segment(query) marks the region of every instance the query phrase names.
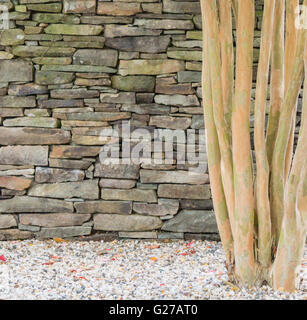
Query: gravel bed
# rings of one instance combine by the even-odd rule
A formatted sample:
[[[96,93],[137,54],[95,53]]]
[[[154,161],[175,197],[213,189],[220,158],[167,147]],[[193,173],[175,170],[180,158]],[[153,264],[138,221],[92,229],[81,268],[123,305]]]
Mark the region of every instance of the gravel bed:
[[[127,240],[108,242],[81,242],[76,241],[66,242],[28,240],[20,241],[0,242],[0,299],[54,299],[58,300],[119,299],[131,300],[138,299],[146,300],[163,299],[284,299],[307,299],[307,250],[302,264],[304,273],[299,290],[293,294],[275,292],[268,287],[263,287],[258,290],[242,290],[228,283],[224,265],[224,256],[220,243],[208,241],[149,241]]]

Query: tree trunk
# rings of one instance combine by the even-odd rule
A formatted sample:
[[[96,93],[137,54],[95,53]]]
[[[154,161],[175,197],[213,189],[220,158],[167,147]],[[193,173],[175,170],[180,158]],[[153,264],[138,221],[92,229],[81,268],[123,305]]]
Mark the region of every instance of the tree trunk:
[[[297,99],[307,67],[306,30],[295,30],[295,7],[299,0],[288,0],[285,8],[285,0],[264,0],[264,7],[260,54],[258,64],[255,104],[254,148],[256,165],[253,169],[250,122],[255,4],[253,0],[201,0],[203,27],[203,73],[202,77],[208,163],[213,200],[218,226],[226,256],[226,261],[230,280],[242,286],[249,287],[267,282],[275,288],[290,291],[295,290],[298,270],[304,249],[307,225],[307,159],[306,155],[307,143],[307,79],[305,81],[302,119],[297,148],[293,158],[294,124]],[[232,30],[232,17],[236,24],[236,60],[234,56]],[[270,93],[268,127],[265,121],[267,100],[269,89]],[[268,83],[270,67],[272,80]]]

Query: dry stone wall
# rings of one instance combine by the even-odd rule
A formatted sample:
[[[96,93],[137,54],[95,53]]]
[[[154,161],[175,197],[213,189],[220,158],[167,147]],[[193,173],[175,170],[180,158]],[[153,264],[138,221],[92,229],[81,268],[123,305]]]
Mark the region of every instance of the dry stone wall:
[[[110,1],[88,0],[12,0],[0,2],[2,10],[8,9],[9,28],[2,31],[0,41],[0,240],[57,237],[67,238],[81,236],[86,239],[113,238],[217,238],[217,230],[212,205],[203,139],[199,139],[196,146],[202,165],[202,171],[190,172],[197,162],[184,162],[178,148],[184,146],[184,157],[193,153],[193,145],[185,142],[190,135],[202,136],[204,126],[201,93],[201,66],[202,54],[200,6],[199,1],[149,0],[118,0]],[[138,163],[105,163],[101,161],[101,147],[107,143],[121,147],[123,141],[131,143],[131,149],[136,145],[137,139],[122,135],[109,137],[101,133],[106,129],[122,129],[129,121],[132,130],[143,128],[149,132],[148,146],[167,135],[172,136],[176,130],[183,130],[183,140],[174,145],[174,161],[169,163],[142,161]],[[259,51],[259,31],[255,33],[255,62]],[[260,28],[261,3],[257,8],[256,26]],[[165,157],[165,148],[154,150],[161,158]]]

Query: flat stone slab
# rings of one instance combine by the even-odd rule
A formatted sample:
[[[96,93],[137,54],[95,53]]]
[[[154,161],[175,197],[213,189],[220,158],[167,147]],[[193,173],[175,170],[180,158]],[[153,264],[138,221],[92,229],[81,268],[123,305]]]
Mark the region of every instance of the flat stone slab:
[[[71,139],[71,135],[69,131],[65,131],[60,129],[31,128],[12,128],[0,127],[0,145],[41,145],[58,144],[62,144],[69,143]]]
[[[91,214],[79,214],[71,213],[73,214],[65,213],[54,213],[48,214],[44,214],[19,214],[19,220],[21,224],[25,225],[45,227],[51,228],[54,227],[79,226],[91,219]],[[1,214],[0,217],[1,220]]]
[[[94,230],[111,231],[149,231],[153,230],[158,229],[162,226],[162,221],[157,217],[153,217],[138,215],[116,215],[102,214],[98,214],[94,216]]]
[[[60,200],[39,198],[23,196],[16,196],[15,198],[0,201],[0,212],[3,213],[44,213],[73,212],[73,203],[67,202]]]
[[[5,147],[0,147],[0,164],[23,165],[39,165],[44,166],[48,165],[48,146],[9,146]]]
[[[54,198],[67,199],[72,198],[95,199],[99,199],[99,193],[98,180],[85,180],[81,182],[58,183],[38,184],[31,187],[28,193],[30,197],[31,196],[41,197]]]
[[[78,213],[83,213],[87,214],[88,213],[92,214],[97,213],[120,214],[130,214],[132,211],[132,203],[129,201],[87,201],[85,202],[75,203],[75,207]]]
[[[32,62],[19,60],[0,60],[0,67],[1,81],[3,82],[7,82],[18,81],[23,82],[33,81],[33,66]]]
[[[195,210],[183,210],[177,214],[174,218],[169,220],[165,222],[161,230],[167,231],[178,232],[184,232],[207,233],[217,233],[218,231],[215,216],[213,211]]]
[[[82,236],[91,234],[92,229],[91,227],[77,226],[73,226],[71,227],[66,227],[46,228],[42,228],[40,232],[37,233],[37,237],[40,238],[67,238],[79,236]]]

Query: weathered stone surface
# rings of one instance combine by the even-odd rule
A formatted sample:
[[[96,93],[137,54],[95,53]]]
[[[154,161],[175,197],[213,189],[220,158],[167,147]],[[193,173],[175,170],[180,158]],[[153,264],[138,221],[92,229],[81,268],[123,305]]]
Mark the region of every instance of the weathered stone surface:
[[[159,216],[174,215],[178,212],[179,208],[179,202],[178,200],[170,199],[158,199],[158,204],[138,203],[134,203],[133,206],[133,211],[140,214],[143,214],[155,216]]]
[[[74,63],[75,64],[82,65],[105,66],[116,67],[118,58],[118,53],[116,50],[108,49],[101,49],[103,50],[97,49],[80,49],[75,52],[73,59]]]
[[[157,217],[153,217],[138,215],[114,215],[102,214],[98,214],[94,216],[94,230],[113,231],[143,231],[159,229],[162,225],[162,221]]]
[[[158,196],[161,197],[167,198],[184,199],[197,199],[201,200],[206,199],[210,199],[211,194],[210,191],[210,186],[208,185],[194,185],[172,184],[160,184],[158,188]]]
[[[177,214],[174,218],[169,220],[164,223],[161,229],[166,231],[181,232],[209,233],[217,233],[218,231],[215,217],[214,212],[210,211],[190,210],[183,210]]]
[[[189,83],[193,82],[196,83],[200,83],[201,81],[201,72],[193,71],[181,71],[179,72],[178,73],[178,82],[181,83]]]
[[[116,49],[124,51],[135,51],[149,53],[154,53],[165,52],[170,43],[170,36],[159,36],[161,37],[153,36],[139,36],[133,37],[129,36],[129,37],[114,38],[110,38],[106,40],[106,46]]]
[[[81,181],[84,179],[85,175],[84,171],[78,170],[56,169],[53,168],[37,167],[35,173],[35,181],[38,183],[47,183],[70,182],[74,182]]]
[[[5,147],[0,147],[0,164],[26,165],[48,165],[48,147],[42,146],[9,146]]]
[[[13,49],[12,53],[17,56],[24,58],[31,57],[40,57],[44,56],[51,57],[69,57],[73,55],[73,53],[77,50],[74,48],[70,48],[50,47],[46,48],[41,46],[14,46]]]
[[[153,30],[142,28],[130,26],[124,26],[112,24],[105,25],[104,36],[107,38],[121,37],[130,36],[157,36],[161,34],[161,30]]]
[[[124,77],[120,76],[113,76],[112,79],[112,87],[119,90],[123,91],[138,92],[153,92],[155,87],[155,77],[149,76],[128,76]],[[125,101],[125,103],[129,103],[127,102]]]
[[[167,54],[169,58],[171,58],[180,60],[193,61],[201,61],[202,59],[202,51],[192,51],[182,50],[178,51],[172,50],[168,50]]]
[[[34,234],[31,232],[27,231],[23,231],[16,229],[2,229],[4,230],[0,230],[0,241],[19,240],[24,240],[33,238]]]
[[[199,2],[195,2],[187,1],[186,2],[167,0],[163,0],[163,12],[172,13],[190,13],[197,14],[201,12],[200,4]]]
[[[134,25],[150,29],[161,29],[172,30],[176,29],[187,30],[191,30],[195,27],[194,26],[193,22],[189,20],[180,20],[162,19],[164,20],[156,19],[135,19]]]
[[[35,78],[35,82],[38,84],[44,85],[59,84],[63,84],[72,82],[74,78],[74,74],[72,73],[63,72],[49,71],[37,71],[36,74]]]
[[[198,185],[202,184],[209,183],[209,178],[208,174],[203,174],[186,171],[164,171],[144,170],[140,170],[140,178],[142,183],[173,183],[194,184],[198,184]]]
[[[57,119],[44,117],[18,117],[20,118],[8,119],[3,122],[4,127],[5,126],[10,127],[29,127],[48,128],[56,128],[60,125]]]
[[[175,129],[175,130],[179,129],[184,130],[190,127],[191,123],[191,119],[189,118],[176,117],[166,116],[152,116],[150,119],[149,125],[152,125],[160,128]]]
[[[36,101],[34,96],[24,97],[5,96],[1,96],[0,99],[0,107],[13,108],[34,108],[36,105]]]
[[[62,3],[51,3],[47,4],[28,4],[27,7],[30,10],[42,12],[61,12],[62,10]]]
[[[9,96],[10,95],[16,96],[20,96],[37,95],[46,94],[48,93],[48,89],[47,86],[43,86],[33,83],[28,83],[24,84],[10,84],[8,91]]]
[[[131,16],[142,11],[141,9],[141,5],[136,3],[126,3],[123,5],[122,3],[110,2],[99,2],[98,5],[97,9],[97,13],[103,15],[124,16]]]
[[[44,184],[38,184],[31,187],[28,193],[29,196],[45,197],[54,198],[67,199],[77,197],[75,198],[92,199],[99,199],[99,189],[97,180],[85,180],[81,182],[58,183]]]
[[[107,178],[132,179],[138,179],[139,175],[139,165],[130,164],[107,164],[97,163],[95,167],[95,177]]]
[[[198,100],[196,95],[182,95],[176,94],[178,95],[156,95],[154,99],[156,103],[161,104],[173,106],[181,106],[186,107],[195,106],[199,106],[200,104]]]
[[[17,222],[13,215],[0,214],[0,229],[8,229],[12,227],[16,227],[17,226]]]
[[[20,108],[0,108],[0,117],[10,117],[23,116],[23,110]],[[1,142],[3,140],[1,139],[0,139]]]
[[[119,92],[121,93],[113,94],[105,93],[100,95],[100,101],[104,103],[130,103],[135,104],[136,102],[135,93],[133,92],[126,93],[124,92]]]
[[[99,184],[100,187],[102,188],[106,188],[125,189],[131,189],[135,187],[136,183],[136,181],[134,180],[128,180],[110,179],[100,179]]]
[[[156,59],[158,60],[121,60],[119,67],[119,74],[124,75],[136,75],[140,74],[149,75],[156,75],[163,74],[172,73],[184,70],[184,63],[183,61],[167,59],[163,60]]]
[[[60,23],[75,24],[79,24],[80,22],[80,18],[76,16],[63,14],[57,13],[34,13],[32,16],[32,20],[35,21],[42,23]]]
[[[84,65],[80,65],[74,64],[76,65],[44,65],[42,68],[43,71],[50,71],[71,72],[75,72],[82,73],[80,72],[89,73],[115,73],[118,71],[115,69],[110,67],[104,66],[98,66]]]
[[[202,210],[212,210],[213,208],[213,203],[211,199],[200,200],[196,200],[182,199],[184,200],[180,200],[180,207],[183,209]]]
[[[51,97],[57,99],[81,99],[94,98],[99,97],[99,93],[97,90],[77,89],[59,89],[57,90],[52,90],[51,93]]]
[[[76,160],[68,159],[70,160],[64,159],[51,159],[53,158],[49,159],[49,166],[55,168],[75,169],[85,170],[89,168],[91,166],[92,162],[89,160]]]
[[[73,203],[67,202],[60,200],[41,198],[30,197],[24,196],[16,196],[15,198],[0,201],[0,212],[5,213],[54,213],[63,212],[61,213],[69,212],[73,212]]]
[[[24,190],[29,188],[33,180],[20,177],[8,176],[0,176],[0,187],[12,190]]]
[[[21,224],[25,225],[45,227],[50,227],[48,228],[56,227],[79,226],[91,219],[91,214],[82,214],[58,213],[45,214],[19,214],[19,220]],[[0,217],[1,219],[1,214]]]
[[[50,99],[48,100],[43,100],[38,102],[40,108],[65,108],[70,107],[68,108],[76,107],[76,108],[85,106],[83,100],[79,99],[74,100],[64,99],[66,100],[59,99],[61,100],[54,99]]]
[[[83,202],[75,203],[75,207],[78,213],[87,214],[101,213],[114,214],[130,214],[132,211],[132,203],[128,201],[85,201],[87,202]]]
[[[191,128],[194,129],[204,129],[205,125],[204,124],[204,116],[202,115],[193,115],[192,120]]]
[[[33,79],[33,70],[32,63],[28,61],[16,60],[0,60],[0,67],[1,81],[5,82],[18,81],[32,81]]]
[[[25,39],[24,31],[20,29],[6,29],[8,30],[3,30],[1,33],[0,41],[0,45],[6,46],[10,46],[24,44],[24,37]]]
[[[55,34],[76,35],[98,35],[102,32],[103,28],[102,26],[84,25],[79,25],[59,24],[52,24],[45,28],[45,32],[48,34]]]
[[[50,158],[65,158],[80,159],[84,157],[93,157],[97,156],[100,152],[101,147],[95,147],[75,146],[53,146],[52,151],[50,154]]]
[[[116,189],[101,189],[101,198],[107,200],[123,200],[141,202],[146,202],[150,203],[157,202],[157,198],[156,194],[154,190],[146,190],[132,189],[128,190]]]
[[[72,237],[88,235],[91,234],[92,228],[93,227],[75,226],[73,227],[66,227],[46,228],[42,228],[40,232],[36,235],[40,238],[68,238]]]
[[[35,64],[44,65],[67,65],[71,64],[72,60],[72,58],[70,57],[36,57],[38,58],[33,58],[32,60]]]
[[[32,128],[10,128],[0,127],[0,145],[37,145],[62,144],[69,143],[71,139],[70,132],[59,129],[54,129]]]
[[[64,5],[63,12],[66,13],[95,13],[96,9],[96,0],[64,0]]]
[[[126,104],[121,107],[121,110],[124,111],[131,112],[143,115],[158,115],[169,114],[170,110],[170,108],[166,106],[152,103],[148,103],[150,104],[137,104],[129,105],[131,104]]]
[[[190,95],[194,93],[194,90],[189,82],[189,84],[177,84],[174,78],[158,78],[156,82],[156,86],[155,91],[157,93],[169,95],[173,95],[180,94]],[[178,74],[181,72],[179,70]]]

